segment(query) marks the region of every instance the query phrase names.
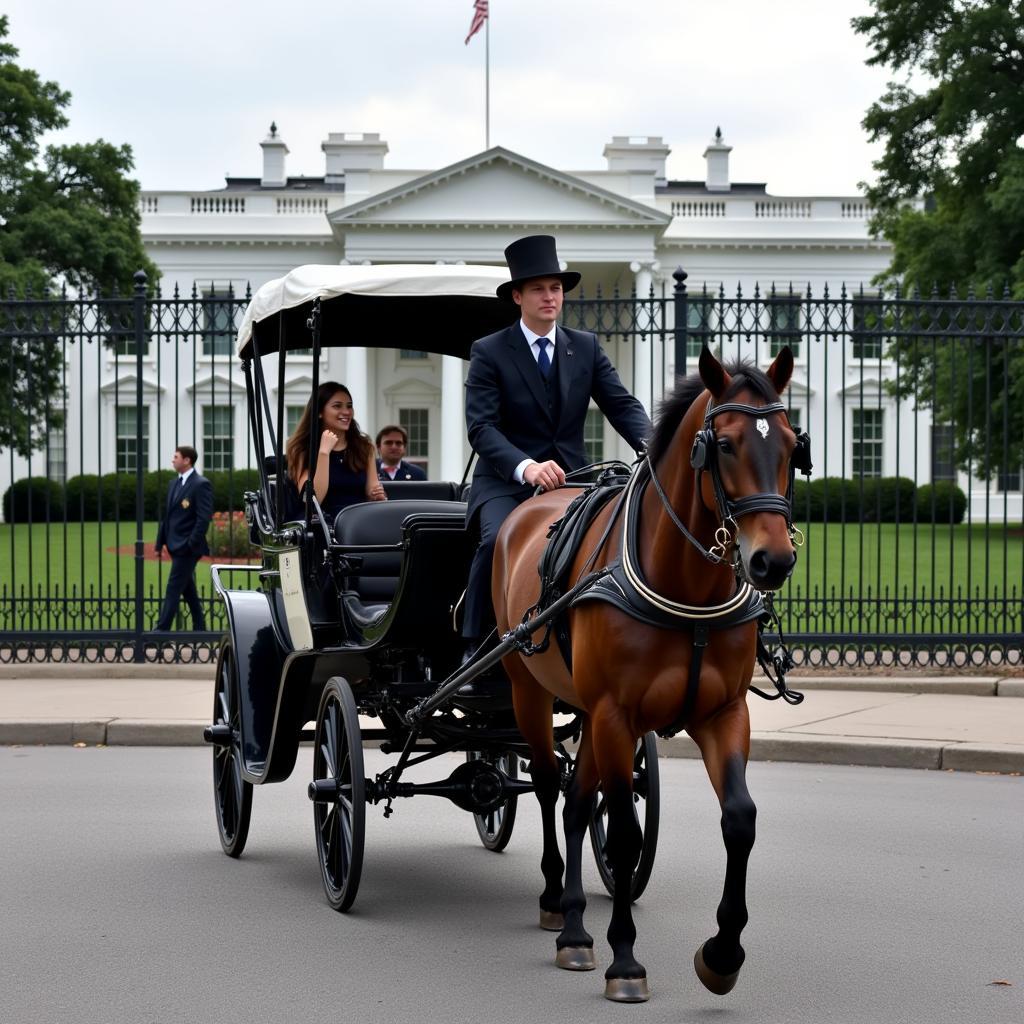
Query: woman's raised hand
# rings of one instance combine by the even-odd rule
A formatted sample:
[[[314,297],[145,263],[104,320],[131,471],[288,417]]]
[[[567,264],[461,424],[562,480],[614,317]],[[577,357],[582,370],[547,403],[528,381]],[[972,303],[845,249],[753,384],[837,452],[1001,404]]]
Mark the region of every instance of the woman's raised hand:
[[[334,448],[338,440],[337,434],[330,430],[324,430],[321,436],[319,450],[320,454],[329,454]]]

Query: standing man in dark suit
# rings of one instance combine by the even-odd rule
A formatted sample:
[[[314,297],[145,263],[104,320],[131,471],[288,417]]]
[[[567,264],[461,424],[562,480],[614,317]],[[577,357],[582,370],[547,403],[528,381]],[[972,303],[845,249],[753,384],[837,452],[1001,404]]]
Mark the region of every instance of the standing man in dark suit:
[[[426,480],[426,475],[420,467],[404,461],[408,440],[408,433],[402,425],[392,424],[384,427],[377,433],[375,442],[378,452],[377,467],[378,477],[381,481],[388,480]]]
[[[496,537],[503,520],[538,487],[548,491],[564,484],[566,472],[586,466],[583,424],[592,398],[620,435],[637,451],[652,431],[652,424],[641,403],[626,390],[593,333],[566,329],[557,324],[565,293],[579,284],[580,273],[562,271],[552,236],[528,236],[513,243],[504,251],[512,279],[497,288],[498,297],[514,301],[521,309],[521,321],[473,343],[466,387],[466,422],[470,442],[478,457],[468,501],[467,525],[478,527],[480,541],[472,562],[465,601],[463,636],[467,642],[465,662],[492,626],[491,569]]]
[[[170,630],[182,596],[186,601],[192,616],[193,630],[200,631],[207,629],[195,581],[195,567],[199,559],[210,552],[206,537],[213,511],[213,495],[211,482],[195,470],[197,451],[189,445],[181,445],[175,449],[171,462],[178,475],[169,484],[165,514],[159,525],[155,546],[156,555],[161,556],[165,545],[171,555],[172,561],[166,592],[156,629],[162,631]]]

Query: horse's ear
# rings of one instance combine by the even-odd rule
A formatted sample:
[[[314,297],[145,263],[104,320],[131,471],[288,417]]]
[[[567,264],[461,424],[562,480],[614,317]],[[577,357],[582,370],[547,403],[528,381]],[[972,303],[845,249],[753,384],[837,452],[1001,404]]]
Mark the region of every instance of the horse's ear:
[[[794,365],[793,354],[789,346],[784,345],[766,372],[777,393],[781,395],[791,379]]]
[[[716,400],[722,394],[731,382],[731,378],[724,368],[705,343],[702,348],[699,359],[699,374],[703,382]]]

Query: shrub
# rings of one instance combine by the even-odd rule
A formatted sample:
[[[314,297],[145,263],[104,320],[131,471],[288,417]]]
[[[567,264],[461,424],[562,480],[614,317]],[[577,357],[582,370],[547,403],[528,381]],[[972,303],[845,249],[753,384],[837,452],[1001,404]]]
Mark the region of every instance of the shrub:
[[[104,522],[134,522],[136,517],[136,475],[132,473],[113,473],[103,474],[99,479],[99,487],[97,501]]]
[[[165,515],[168,488],[170,481],[178,475],[171,469],[161,469],[148,472],[144,476],[144,511],[146,520],[161,520]]]
[[[855,522],[859,520],[860,510],[859,488],[856,482],[839,477],[824,477],[811,480],[810,487],[811,521],[836,523],[844,521]]]
[[[211,471],[205,474],[210,481],[213,490],[214,510],[220,512],[238,511],[244,509],[244,492],[258,490],[259,476],[257,469],[237,469],[232,471]]]
[[[253,552],[249,537],[249,530],[243,512],[228,512],[218,511],[213,515],[207,537],[212,555],[222,557],[237,557],[249,555]]]
[[[862,520],[866,522],[911,522],[913,515],[916,486],[913,480],[903,477],[865,478],[863,491],[862,512]],[[860,482],[854,482],[858,488]]]
[[[62,485],[45,477],[33,477],[15,481],[5,492],[3,498],[3,516],[6,523],[45,522],[47,518],[61,520],[64,515],[65,491]]]
[[[963,490],[951,481],[940,481],[933,484],[926,484],[918,488],[915,495],[918,521],[931,522],[933,514],[935,523],[948,523],[951,519],[954,524],[962,523],[966,512],[967,498]]]
[[[86,522],[97,521],[97,497],[99,478],[96,474],[83,474],[69,478],[65,490],[65,498],[68,522]]]

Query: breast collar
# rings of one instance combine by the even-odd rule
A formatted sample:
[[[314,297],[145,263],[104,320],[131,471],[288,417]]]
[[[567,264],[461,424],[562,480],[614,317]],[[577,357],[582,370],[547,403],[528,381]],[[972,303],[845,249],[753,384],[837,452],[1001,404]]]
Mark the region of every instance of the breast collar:
[[[624,498],[621,547],[620,557],[610,565],[610,572],[573,601],[573,606],[588,600],[601,600],[612,604],[639,621],[658,627],[678,630],[699,627],[703,630],[728,628],[757,619],[764,610],[762,595],[746,581],[737,580],[737,589],[729,599],[717,605],[692,605],[675,601],[660,594],[648,584],[641,568],[638,547],[640,512],[644,493],[651,480],[650,460],[644,459],[631,476]]]

